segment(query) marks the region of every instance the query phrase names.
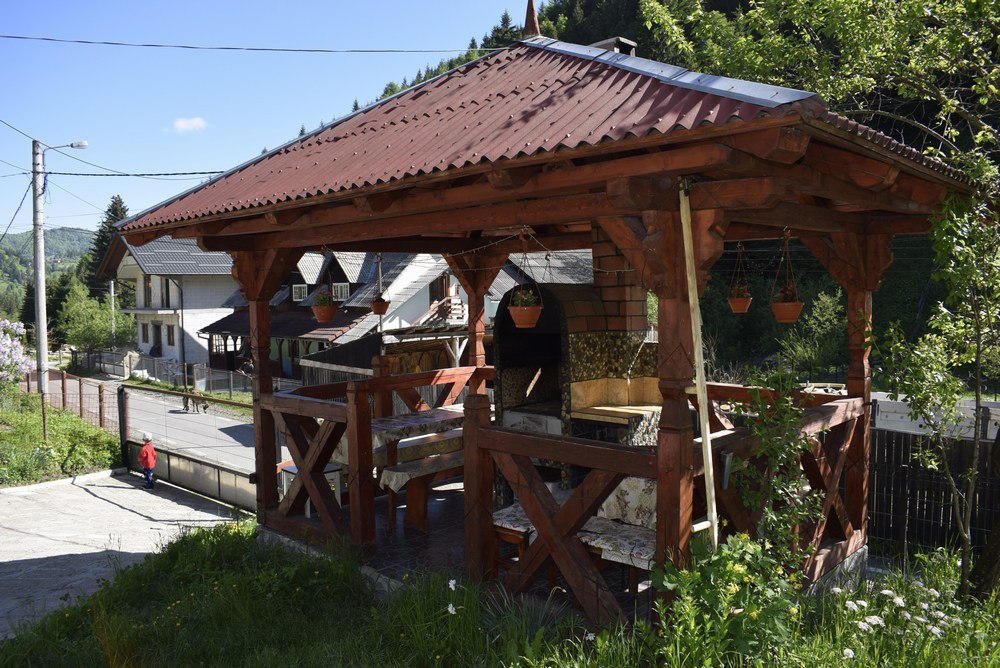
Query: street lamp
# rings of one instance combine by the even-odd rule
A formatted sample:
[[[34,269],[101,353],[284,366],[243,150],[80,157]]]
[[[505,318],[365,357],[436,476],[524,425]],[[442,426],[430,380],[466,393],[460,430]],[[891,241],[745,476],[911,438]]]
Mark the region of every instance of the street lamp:
[[[48,391],[47,374],[47,323],[46,302],[45,257],[43,227],[43,203],[45,187],[44,154],[48,149],[66,148],[83,149],[88,147],[87,141],[78,141],[58,146],[45,146],[37,140],[32,140],[33,225],[34,251],[36,338],[37,384],[39,393],[44,396]]]

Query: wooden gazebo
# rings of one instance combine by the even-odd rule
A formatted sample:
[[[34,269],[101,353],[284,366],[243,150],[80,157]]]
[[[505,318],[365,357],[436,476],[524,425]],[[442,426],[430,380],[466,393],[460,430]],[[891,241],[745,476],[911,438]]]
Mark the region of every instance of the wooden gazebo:
[[[493,502],[494,464],[511,485],[539,534],[506,582],[519,589],[553,561],[591,617],[606,618],[618,610],[614,598],[575,535],[624,475],[656,479],[656,560],[686,561],[701,454],[695,449],[689,401],[694,359],[680,220],[682,183],[689,196],[697,275],[701,289],[726,242],[781,238],[786,230],[813,253],[847,293],[850,363],[846,396],[814,397],[803,430],[830,433],[803,464],[812,486],[824,493],[824,520],[812,529],[813,553],[806,574],[814,579],[866,544],[868,486],[870,374],[864,335],[872,317],[872,295],[891,260],[893,235],[925,233],[946,194],[966,188],[956,171],[864,126],[833,114],[815,94],[691,72],[632,56],[533,37],[394,96],[270,152],[126,221],[120,230],[134,245],[167,234],[196,238],[203,248],[232,254],[236,278],[248,300],[256,376],[254,406],[258,518],[263,525],[297,535],[321,536],[344,531],[362,546],[374,543],[369,394],[376,414],[385,414],[393,391],[415,409],[424,408],[412,387],[423,384],[450,384],[446,404],[466,385],[473,393],[465,403],[466,558],[471,577],[494,573]],[[662,405],[655,448],[635,448],[551,435],[535,435],[491,425],[485,396],[484,295],[507,255],[522,252],[524,241],[534,250],[594,249],[595,287],[605,305],[604,318],[578,321],[580,330],[644,331],[647,290],[659,298],[658,386]],[[443,253],[469,298],[467,367],[274,393],[268,372],[269,299],[304,250],[331,249]],[[530,464],[531,456],[576,465],[591,470],[566,504],[557,505]],[[335,445],[346,432],[350,449],[349,516],[341,511],[322,475]],[[280,505],[275,482],[275,423],[281,426],[301,472]],[[720,509],[734,528],[752,530],[752,518],[732,492],[720,492]],[[709,386],[710,399],[746,399],[745,387]],[[752,446],[740,434],[719,440],[718,448],[747,452]],[[308,498],[319,519],[301,515]]]

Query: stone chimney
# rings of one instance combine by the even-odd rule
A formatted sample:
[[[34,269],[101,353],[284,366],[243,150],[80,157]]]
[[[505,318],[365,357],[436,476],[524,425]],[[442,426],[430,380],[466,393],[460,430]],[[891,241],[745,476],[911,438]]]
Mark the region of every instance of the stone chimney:
[[[592,47],[620,53],[631,56],[636,56],[636,51],[637,43],[626,38],[618,36],[606,39],[590,45]]]

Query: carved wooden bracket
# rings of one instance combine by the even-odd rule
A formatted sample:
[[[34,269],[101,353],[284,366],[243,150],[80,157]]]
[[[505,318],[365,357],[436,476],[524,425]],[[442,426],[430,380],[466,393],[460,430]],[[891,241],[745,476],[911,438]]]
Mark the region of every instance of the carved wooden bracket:
[[[232,275],[240,286],[244,296],[249,301],[267,301],[274,295],[304,252],[300,249],[274,249],[265,251],[240,251],[231,253],[233,260]]]
[[[849,291],[875,291],[880,287],[884,272],[892,263],[891,235],[880,234],[872,235],[864,235],[852,233],[834,233],[825,238],[821,237],[803,235],[800,239],[840,285]]]

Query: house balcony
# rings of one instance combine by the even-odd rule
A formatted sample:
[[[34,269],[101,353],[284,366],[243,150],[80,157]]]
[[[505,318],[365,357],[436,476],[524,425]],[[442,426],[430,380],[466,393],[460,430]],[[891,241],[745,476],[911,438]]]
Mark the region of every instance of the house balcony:
[[[119,310],[123,313],[139,316],[140,315],[159,316],[174,315],[179,315],[181,310],[178,308],[156,306],[152,307],[136,307]]]

